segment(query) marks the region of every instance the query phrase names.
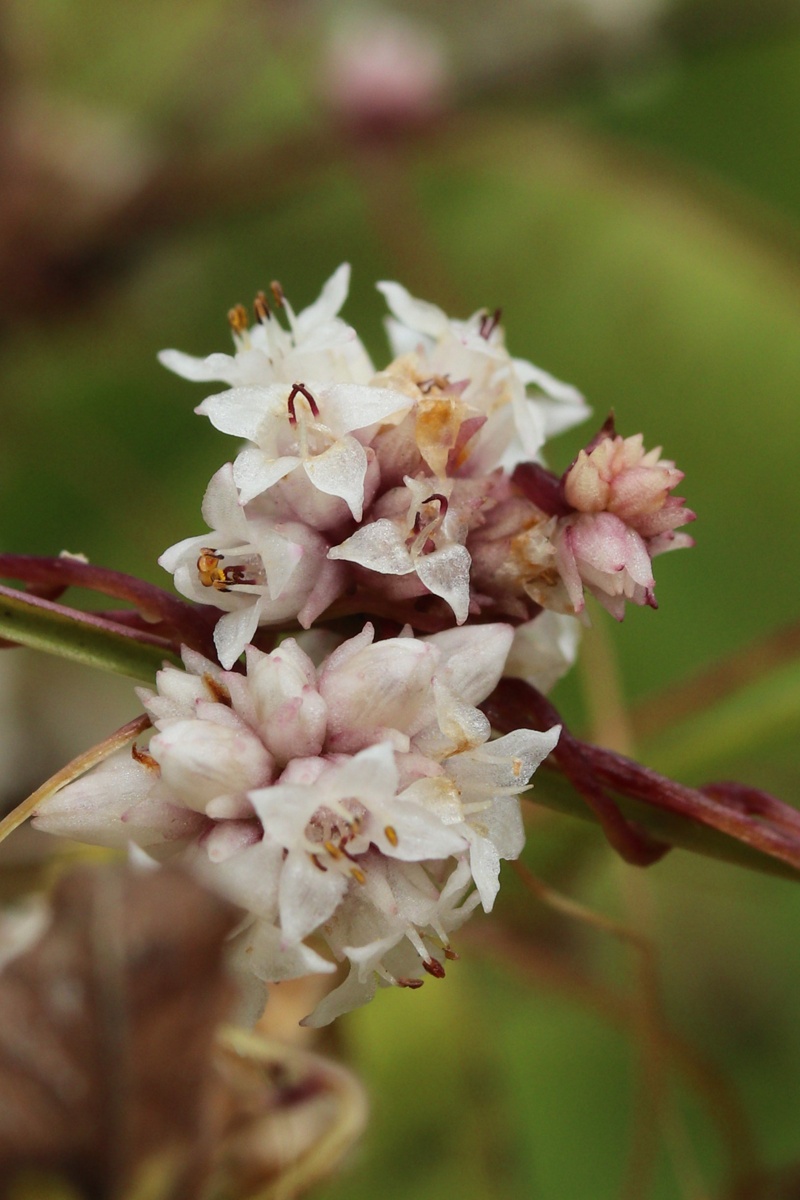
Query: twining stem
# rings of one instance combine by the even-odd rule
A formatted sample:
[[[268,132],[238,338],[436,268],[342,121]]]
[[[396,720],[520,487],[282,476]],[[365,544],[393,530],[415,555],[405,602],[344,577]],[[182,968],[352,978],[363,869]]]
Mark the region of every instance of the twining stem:
[[[598,818],[610,843],[625,860],[642,867],[657,861],[669,844],[655,841],[623,814],[614,796],[637,801],[689,822],[692,827],[713,829],[741,844],[800,870],[800,812],[765,793],[724,783],[698,789],[685,786],[628,758],[577,739],[562,723],[558,712],[544,695],[520,679],[504,678],[482,707],[496,730],[505,734],[523,724],[532,729],[548,729],[561,722],[562,732],[550,759],[588,804]]]
[[[26,820],[41,804],[67,785],[123,747],[135,741],[152,724],[148,715],[141,715],[126,724],[102,741],[72,760],[18,805],[0,821],[0,843]]]
[[[158,634],[166,633],[172,645],[187,644],[207,655],[213,655],[212,629],[219,613],[182,600],[158,587],[134,576],[91,564],[70,556],[44,557],[25,555],[0,554],[0,576],[20,580],[38,589],[47,588],[60,592],[69,587],[79,587],[130,603],[145,620],[158,628]]]

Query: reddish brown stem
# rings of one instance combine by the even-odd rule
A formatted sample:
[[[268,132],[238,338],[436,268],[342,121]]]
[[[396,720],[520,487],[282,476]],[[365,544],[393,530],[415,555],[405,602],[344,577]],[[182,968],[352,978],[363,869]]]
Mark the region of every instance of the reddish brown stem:
[[[736,784],[712,784],[700,790],[685,786],[621,755],[576,739],[565,726],[551,758],[596,813],[609,841],[627,861],[645,866],[654,861],[668,848],[664,843],[654,843],[623,815],[605,788],[723,833],[752,848],[800,869],[800,812],[762,791]],[[483,707],[492,724],[503,733],[527,724],[530,728],[547,729],[561,722],[558,712],[546,698],[523,680],[504,678]]]
[[[214,656],[212,630],[218,616],[217,610],[201,608],[178,598],[154,585],[127,574],[66,557],[42,557],[26,555],[0,554],[0,575],[22,581],[38,590],[43,588],[63,590],[72,586],[100,593],[132,604],[145,623],[160,626],[159,633],[163,633],[173,647],[186,644],[209,656]],[[128,624],[129,617],[104,614],[103,618],[115,623]],[[26,599],[32,600],[36,592],[26,591]],[[71,616],[78,610],[67,609]]]

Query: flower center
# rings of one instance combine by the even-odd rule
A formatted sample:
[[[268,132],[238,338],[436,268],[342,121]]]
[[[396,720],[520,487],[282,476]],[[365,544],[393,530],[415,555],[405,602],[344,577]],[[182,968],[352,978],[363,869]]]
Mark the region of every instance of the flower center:
[[[211,547],[203,547],[196,563],[197,572],[202,586],[225,592],[246,587],[258,587],[266,585],[266,578],[262,562],[258,556],[253,554],[250,545],[231,549],[225,555]],[[221,566],[222,560],[239,557],[239,562],[226,562],[226,566]]]

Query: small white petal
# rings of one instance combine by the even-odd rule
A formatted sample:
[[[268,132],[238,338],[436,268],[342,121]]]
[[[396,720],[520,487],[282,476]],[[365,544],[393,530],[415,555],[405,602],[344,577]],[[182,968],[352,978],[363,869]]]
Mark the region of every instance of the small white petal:
[[[431,303],[415,299],[406,289],[396,282],[384,281],[376,285],[379,291],[383,294],[392,313],[401,322],[417,332],[438,338],[447,333],[449,328],[449,321],[443,311]]]
[[[351,561],[383,574],[404,575],[413,572],[414,564],[403,537],[393,521],[382,518],[357,530],[354,534],[339,545],[329,550],[328,557],[333,560]]]
[[[444,599],[452,609],[458,624],[462,624],[467,618],[469,611],[469,574],[471,558],[469,553],[463,545],[451,544],[427,554],[422,554],[417,557],[415,565],[418,577],[431,593]]]

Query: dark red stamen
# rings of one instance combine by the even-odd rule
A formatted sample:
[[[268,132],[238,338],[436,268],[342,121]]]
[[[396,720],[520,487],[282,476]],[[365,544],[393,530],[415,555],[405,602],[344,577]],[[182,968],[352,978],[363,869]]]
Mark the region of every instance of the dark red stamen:
[[[441,979],[445,977],[445,967],[437,960],[431,957],[431,959],[423,961],[422,965],[426,972],[435,978]]]
[[[487,341],[500,322],[502,315],[502,309],[498,307],[491,316],[487,314],[481,318],[479,330],[479,335]]]
[[[292,387],[287,403],[290,423],[295,426],[297,422],[295,407],[295,397],[299,394],[303,396],[307,401],[309,405],[313,416],[319,416],[319,408],[313,396],[303,383],[299,382],[295,382]]]

